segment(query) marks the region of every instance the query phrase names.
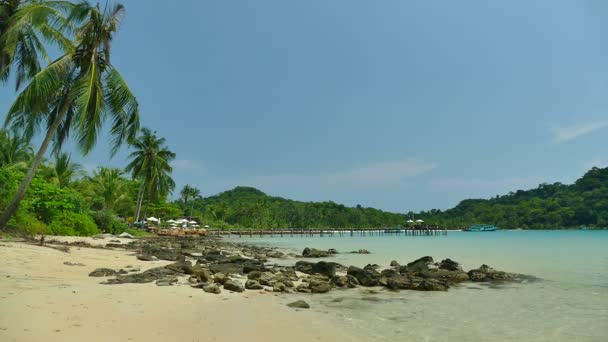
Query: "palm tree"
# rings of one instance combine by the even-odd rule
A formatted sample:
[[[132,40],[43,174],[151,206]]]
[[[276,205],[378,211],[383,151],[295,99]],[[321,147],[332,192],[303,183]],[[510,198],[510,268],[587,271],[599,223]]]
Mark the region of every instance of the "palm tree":
[[[199,189],[186,184],[182,189],[180,193],[180,194],[185,206],[187,207],[189,201],[201,198],[201,194]],[[191,202],[190,213],[189,218],[191,219],[192,218],[193,206],[194,205],[193,201]]]
[[[28,140],[17,134],[12,134],[8,131],[4,130],[0,130],[0,167],[12,165],[26,166],[28,162],[32,159],[33,150]]]
[[[59,153],[56,157],[54,166],[56,175],[58,179],[58,183],[59,187],[63,188],[68,186],[76,176],[83,175],[84,172],[82,167],[80,164],[71,162],[71,155],[67,153]]]
[[[175,185],[173,180],[170,176],[172,169],[170,162],[175,158],[175,154],[168,149],[165,138],[157,138],[156,133],[146,128],[143,128],[140,135],[130,143],[135,150],[129,156],[131,161],[127,166],[125,170],[131,174],[133,179],[141,180],[141,184],[138,194],[135,215],[135,222],[139,222],[142,204],[145,197],[149,200],[156,200],[160,198],[165,197],[174,189]]]
[[[69,24],[66,19],[66,14],[75,6],[68,1],[38,0],[0,0],[0,82],[5,82],[13,70],[17,91],[23,82],[34,77],[41,70],[40,59],[48,59],[47,51],[41,40],[43,39],[65,51],[71,46],[70,42],[63,33],[64,29],[68,28]]]
[[[112,212],[116,204],[128,197],[128,186],[123,176],[125,173],[122,169],[114,168],[101,167],[94,171],[93,176],[88,179],[93,185],[94,190],[96,194],[101,196],[103,200],[103,209],[108,212]]]
[[[123,78],[110,62],[110,46],[114,33],[117,29],[124,11],[124,5],[115,5],[109,10],[103,10],[86,2],[82,2],[73,6],[67,19],[71,23],[77,23],[74,45],[67,52],[35,75],[19,95],[9,110],[4,124],[16,130],[22,130],[25,137],[29,138],[45,125],[45,137],[25,177],[13,199],[0,217],[0,229],[4,227],[16,210],[24,195],[51,141],[55,140],[55,151],[59,151],[62,145],[71,133],[75,133],[77,144],[83,154],[90,152],[94,145],[106,119],[111,120],[112,154],[116,153],[119,147],[126,141],[134,138],[139,127],[139,114],[137,101]]]

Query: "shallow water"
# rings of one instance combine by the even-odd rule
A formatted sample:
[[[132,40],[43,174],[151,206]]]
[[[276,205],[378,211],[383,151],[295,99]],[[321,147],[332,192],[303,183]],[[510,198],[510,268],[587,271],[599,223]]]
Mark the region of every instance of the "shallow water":
[[[447,236],[429,237],[394,236],[354,237],[275,237],[233,238],[229,240],[276,246],[299,253],[305,246],[321,249],[336,248],[340,253],[366,248],[372,255],[340,254],[331,259],[342,264],[362,266],[372,262],[387,267],[392,259],[404,264],[425,255],[431,255],[437,261],[448,257],[460,262],[465,269],[475,268],[484,263],[501,270],[532,275],[542,279],[537,282],[507,285],[497,288],[468,283],[452,288],[447,292],[425,292],[409,291],[393,292],[382,290],[371,294],[364,288],[349,290],[335,290],[326,295],[297,295],[308,301],[314,309],[331,315],[338,323],[340,328],[356,331],[371,341],[405,340],[414,341],[608,341],[608,231],[500,231],[479,233],[451,232]]]

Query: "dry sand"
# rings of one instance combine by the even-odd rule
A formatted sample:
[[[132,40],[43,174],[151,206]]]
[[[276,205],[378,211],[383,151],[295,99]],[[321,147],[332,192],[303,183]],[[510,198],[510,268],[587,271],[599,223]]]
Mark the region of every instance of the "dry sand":
[[[278,295],[256,291],[248,291],[238,294],[224,291],[219,295],[212,295],[184,284],[160,288],[153,283],[141,284],[100,285],[104,278],[89,277],[88,273],[99,267],[119,269],[130,265],[142,270],[167,264],[163,261],[151,262],[138,261],[129,251],[71,247],[69,253],[19,242],[0,241],[0,341],[238,341],[353,341],[357,338],[337,329],[330,315],[310,310],[295,310],[285,306],[290,300],[289,295]],[[81,263],[86,266],[67,266],[64,262]],[[105,243],[109,241],[88,239],[88,243]]]

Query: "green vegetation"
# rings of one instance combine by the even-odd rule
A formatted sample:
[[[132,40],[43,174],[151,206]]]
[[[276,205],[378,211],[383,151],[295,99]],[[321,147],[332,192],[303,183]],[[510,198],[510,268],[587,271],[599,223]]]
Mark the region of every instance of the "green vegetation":
[[[16,211],[40,165],[49,146],[53,141],[55,154],[59,152],[64,142],[71,134],[84,155],[94,147],[105,120],[111,120],[112,126],[110,130],[114,153],[124,143],[135,136],[139,127],[138,103],[123,78],[110,62],[110,45],[124,11],[124,6],[118,5],[102,10],[99,5],[94,6],[86,2],[73,3],[62,1],[33,1],[1,1],[0,14],[5,20],[0,28],[0,80],[7,80],[11,72],[15,74],[17,90],[26,81],[24,89],[20,92],[6,115],[5,125],[29,141],[33,135],[40,133],[44,134],[43,142],[31,162],[21,184],[0,217],[0,228],[4,227]],[[62,54],[42,69],[39,62],[49,58],[42,41],[58,46]]]

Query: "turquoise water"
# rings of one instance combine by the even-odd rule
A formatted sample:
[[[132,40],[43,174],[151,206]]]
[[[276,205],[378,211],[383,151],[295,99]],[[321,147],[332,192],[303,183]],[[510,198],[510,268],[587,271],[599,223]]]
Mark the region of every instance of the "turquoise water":
[[[532,275],[543,280],[534,283],[512,284],[498,288],[471,283],[452,288],[447,293],[406,291],[392,292],[379,289],[378,293],[369,294],[364,288],[333,291],[326,295],[297,295],[310,302],[315,310],[329,315],[339,326],[375,341],[401,340],[414,341],[608,341],[608,231],[500,231],[483,233],[451,232],[447,236],[429,237],[396,236],[352,237],[277,237],[231,238],[231,240],[274,246],[298,253],[306,246],[321,249],[336,248],[340,253],[366,248],[372,255],[342,254],[330,259],[346,265],[363,266],[371,262],[387,267],[392,259],[403,264],[428,254],[439,260],[449,257],[461,263],[465,269],[477,267],[484,263],[501,270]]]

